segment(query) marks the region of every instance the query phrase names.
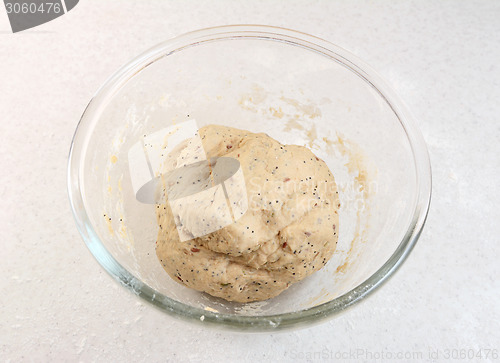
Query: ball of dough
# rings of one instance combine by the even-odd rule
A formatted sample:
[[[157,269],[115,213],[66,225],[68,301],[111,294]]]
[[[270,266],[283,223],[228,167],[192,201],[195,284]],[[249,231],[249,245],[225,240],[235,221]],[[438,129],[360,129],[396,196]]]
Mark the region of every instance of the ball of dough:
[[[208,159],[215,157],[230,157],[238,160],[244,177],[248,210],[233,223],[205,235],[183,240],[179,236],[178,225],[184,233],[192,233],[197,224],[204,223],[204,216],[217,214],[217,203],[196,208],[191,205],[183,220],[175,219],[168,199],[157,205],[159,229],[156,251],[158,258],[166,272],[175,280],[189,287],[229,301],[246,302],[265,300],[276,296],[293,284],[323,267],[332,256],[338,242],[338,208],[340,207],[337,188],[333,175],[325,163],[304,146],[283,145],[267,135],[223,126],[210,125],[199,129],[199,135]],[[170,168],[181,165],[184,145],[170,159]],[[211,180],[209,168],[201,179]]]

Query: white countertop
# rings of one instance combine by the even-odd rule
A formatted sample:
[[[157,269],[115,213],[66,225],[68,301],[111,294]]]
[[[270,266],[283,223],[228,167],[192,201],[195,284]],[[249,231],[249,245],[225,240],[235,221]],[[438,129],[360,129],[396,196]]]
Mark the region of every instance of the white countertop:
[[[491,348],[500,354],[500,270],[499,173],[500,155],[500,2],[491,1],[334,1],[190,1],[112,1],[82,0],[72,11],[58,19],[28,31],[11,34],[4,8],[0,5],[0,192],[2,204],[0,211],[0,361],[216,361],[318,361],[342,356],[344,360],[391,361],[445,361],[446,355],[460,359],[461,351],[484,354],[473,361],[494,361]],[[310,328],[273,334],[247,334],[215,330],[189,324],[166,315],[130,294],[103,271],[86,247],[77,230],[71,214],[66,189],[66,161],[71,139],[81,113],[98,87],[121,65],[151,46],[182,33],[204,27],[237,23],[252,23],[281,26],[316,35],[352,51],[378,71],[395,88],[415,116],[429,148],[433,172],[433,197],[427,225],[414,251],[396,275],[372,297],[342,315]]]

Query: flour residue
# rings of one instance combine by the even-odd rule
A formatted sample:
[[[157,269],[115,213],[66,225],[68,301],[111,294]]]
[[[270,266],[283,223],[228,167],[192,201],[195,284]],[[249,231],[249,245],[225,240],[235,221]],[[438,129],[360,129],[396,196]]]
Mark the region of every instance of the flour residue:
[[[106,167],[105,179],[106,181],[105,186],[107,194],[106,201],[110,202],[115,201],[114,205],[105,202],[103,213],[104,219],[108,232],[120,240],[119,246],[124,246],[128,251],[132,250],[134,241],[132,236],[128,231],[125,219],[123,193],[123,189],[122,185],[123,181],[123,174],[114,172],[114,168],[122,168],[121,163],[125,161],[118,157],[120,150],[126,139],[127,130],[130,128],[128,122],[113,141]]]

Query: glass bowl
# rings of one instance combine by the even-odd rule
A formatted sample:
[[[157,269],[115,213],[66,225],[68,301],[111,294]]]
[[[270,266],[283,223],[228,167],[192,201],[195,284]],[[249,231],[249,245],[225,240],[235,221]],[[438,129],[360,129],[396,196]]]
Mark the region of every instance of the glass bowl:
[[[422,230],[430,203],[431,173],[427,150],[421,135],[400,99],[372,69],[347,51],[321,39],[291,30],[265,26],[239,25],[205,29],[189,33],[157,45],[125,65],[106,81],[85,109],[74,136],[69,156],[68,185],[71,205],[78,228],[89,249],[104,269],[126,288],[170,315],[201,323],[244,330],[274,330],[318,322],[346,310],[376,290],[396,271],[412,250]],[[143,138],[173,125],[183,125],[194,121],[199,125],[218,124],[266,133],[282,143],[305,145],[326,162],[335,176],[341,201],[338,245],[335,254],[324,268],[270,300],[245,304],[225,301],[185,287],[172,280],[163,270],[155,254],[155,245],[158,229],[154,205],[139,202],[130,172],[134,168],[128,152]]]

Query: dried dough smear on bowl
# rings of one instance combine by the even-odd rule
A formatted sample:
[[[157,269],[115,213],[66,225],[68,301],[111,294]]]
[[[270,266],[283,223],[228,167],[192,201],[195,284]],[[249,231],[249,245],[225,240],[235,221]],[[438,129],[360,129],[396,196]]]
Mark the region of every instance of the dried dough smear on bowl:
[[[74,137],[69,158],[68,185],[71,204],[78,228],[89,249],[106,271],[132,292],[171,315],[200,323],[245,330],[272,330],[308,324],[333,316],[360,301],[379,288],[407,257],[422,231],[430,202],[431,172],[425,144],[401,100],[372,69],[347,51],[326,41],[296,31],[264,26],[232,26],[206,29],[186,34],[160,44],[137,57],[119,70],[101,87],[84,112]],[[245,190],[249,195],[247,211],[238,219],[238,207],[223,216],[235,221],[219,230],[181,241],[195,257],[220,253],[237,262],[235,267],[250,266],[244,272],[256,272],[257,279],[236,283],[236,275],[245,276],[242,268],[226,281],[218,275],[208,294],[185,286],[177,277],[191,281],[191,269],[180,271],[176,264],[167,274],[158,259],[170,258],[156,243],[174,243],[163,235],[159,226],[172,228],[156,204],[142,200],[143,185],[150,185],[142,173],[132,171],[143,170],[151,180],[161,180],[164,165],[153,157],[146,160],[141,150],[155,150],[147,141],[161,129],[187,124],[194,119],[205,133],[218,128],[248,130],[253,144],[238,161],[236,144],[226,150],[215,145],[206,160],[216,159],[216,165],[230,165],[234,173],[227,176],[238,182],[237,170],[265,167],[246,155],[264,152],[260,142],[271,146],[256,159],[268,160],[283,152],[282,147],[310,158],[303,157],[299,174],[317,166],[311,181],[324,174],[328,185],[332,184],[328,171],[334,176],[338,192],[319,190],[321,198],[339,199],[338,218],[328,229],[308,230],[305,226],[318,226],[334,214],[334,206],[319,205],[297,219],[281,208],[298,199],[288,197],[288,190],[273,201],[271,197],[279,189],[273,184],[273,192],[262,196],[253,183],[266,192],[272,186],[261,177],[255,184],[245,175]],[[282,164],[284,158],[277,163],[268,162],[266,172],[276,179],[304,180],[306,175],[296,176]],[[306,261],[305,270],[317,271],[296,283],[302,273],[295,264],[300,249]],[[274,290],[259,287],[276,274],[280,275]],[[252,287],[258,299],[275,296],[262,301],[244,302],[225,300],[247,300]],[[245,234],[246,253],[234,242],[238,233]],[[188,231],[176,227],[179,240],[196,231],[191,226]],[[189,188],[168,200],[181,203]],[[324,233],[327,245],[320,250],[315,242]],[[232,186],[218,192],[231,200]],[[305,183],[306,196],[316,192]],[[229,233],[222,241],[209,238]],[[266,213],[275,225],[267,227]],[[313,222],[306,219],[322,210]],[[182,207],[170,210],[182,216]],[[229,291],[242,288],[241,296]],[[290,164],[300,160],[299,156],[290,158]],[[258,206],[262,213],[253,212],[252,206]],[[192,215],[202,216],[202,208]]]

